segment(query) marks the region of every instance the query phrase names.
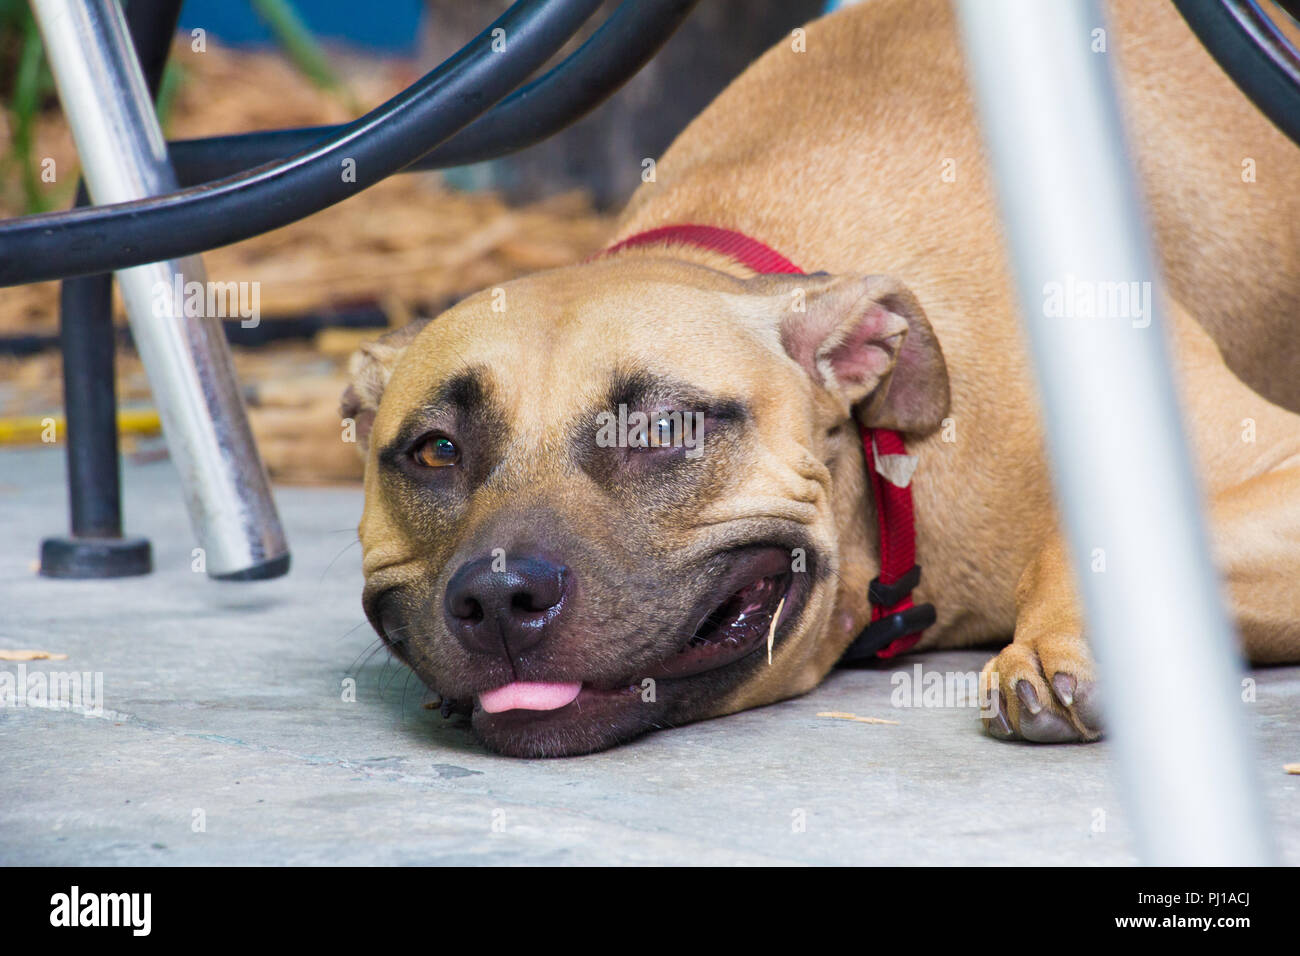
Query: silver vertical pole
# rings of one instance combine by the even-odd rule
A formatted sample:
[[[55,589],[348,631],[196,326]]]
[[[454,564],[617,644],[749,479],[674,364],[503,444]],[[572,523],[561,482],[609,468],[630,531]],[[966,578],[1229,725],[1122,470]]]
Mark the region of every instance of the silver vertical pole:
[[[1022,309],[1038,374],[1056,482],[1105,697],[1107,729],[1114,742],[1123,794],[1135,820],[1141,858],[1150,865],[1257,864],[1270,860],[1247,731],[1240,712],[1240,672],[1202,517],[1204,505],[1186,442],[1167,353],[1156,267],[1127,150],[1107,52],[1092,52],[1104,23],[1098,5],[1087,0],[958,0],[966,49],[991,157]],[[1148,297],[1157,314],[1079,315],[1068,303],[1082,283],[1120,283]],[[1090,556],[1097,547],[1107,555],[1105,573],[1090,573]]]
[[[214,577],[244,579],[276,576],[287,571],[289,555],[266,475],[254,444],[219,321],[214,315],[186,316],[184,292],[195,282],[205,289],[204,267],[197,256],[121,270],[115,274],[125,302],[133,336],[150,380],[172,459],[178,467],[192,523],[204,553],[207,572]],[[64,110],[75,139],[89,193],[100,204],[136,200],[178,188],[167,157],[164,140],[117,0],[33,0],[32,4]]]

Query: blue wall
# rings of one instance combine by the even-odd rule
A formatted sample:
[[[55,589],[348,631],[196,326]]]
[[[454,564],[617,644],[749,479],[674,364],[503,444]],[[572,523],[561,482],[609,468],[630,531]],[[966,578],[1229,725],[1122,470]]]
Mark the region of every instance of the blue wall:
[[[362,48],[410,54],[415,52],[420,21],[424,11],[423,0],[296,0],[294,6],[317,37],[327,42],[339,42]],[[271,43],[271,36],[246,0],[185,0],[179,24],[184,32],[199,27],[227,44],[243,45]]]

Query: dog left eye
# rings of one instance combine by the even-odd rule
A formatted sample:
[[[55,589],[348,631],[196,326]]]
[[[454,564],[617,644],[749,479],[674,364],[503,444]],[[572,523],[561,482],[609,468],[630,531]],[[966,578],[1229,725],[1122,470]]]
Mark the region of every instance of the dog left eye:
[[[650,447],[666,447],[673,445],[674,435],[673,421],[667,417],[660,417],[651,425]]]
[[[412,452],[412,457],[418,465],[430,468],[439,468],[453,465],[459,460],[459,449],[451,439],[442,435],[434,435],[426,438],[417,445]]]

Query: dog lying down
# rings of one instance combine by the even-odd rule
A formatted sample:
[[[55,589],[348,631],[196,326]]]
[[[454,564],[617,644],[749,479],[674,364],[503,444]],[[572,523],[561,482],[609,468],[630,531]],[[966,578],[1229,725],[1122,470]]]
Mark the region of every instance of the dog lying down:
[[[1095,740],[1101,733],[1093,668],[1054,511],[1035,400],[951,13],[942,0],[873,0],[812,23],[802,46],[782,44],[762,57],[682,134],[629,204],[605,255],[486,290],[362,349],[343,403],[365,450],[364,609],[381,638],[442,699],[472,710],[473,729],[495,751],[524,757],[597,751],[651,730],[767,704],[811,690],[849,649],[882,655],[1007,641],[985,669],[997,706],[982,719],[993,736],[1047,742]],[[1289,324],[1300,306],[1300,155],[1230,84],[1168,4],[1114,3],[1109,31],[1169,292],[1166,314],[1223,572],[1247,655],[1260,662],[1300,661],[1300,370]],[[1258,181],[1242,183],[1242,157],[1255,161]],[[1157,495],[1137,478],[1130,493]]]

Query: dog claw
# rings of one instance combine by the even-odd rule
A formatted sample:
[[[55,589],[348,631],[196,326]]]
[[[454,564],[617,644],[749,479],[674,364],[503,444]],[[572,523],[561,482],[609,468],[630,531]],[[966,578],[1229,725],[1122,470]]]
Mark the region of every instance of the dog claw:
[[[1015,733],[1005,713],[1000,695],[995,693],[994,698],[995,711],[992,717],[985,718],[984,723],[988,733],[998,739],[1011,739],[1015,738]]]
[[[1042,705],[1032,684],[1028,680],[1022,679],[1016,682],[1016,693],[1023,705],[1031,715],[1037,715],[1042,709]]]
[[[1058,672],[1051,678],[1051,685],[1057,697],[1066,708],[1072,706],[1077,687],[1077,680],[1072,674]]]

